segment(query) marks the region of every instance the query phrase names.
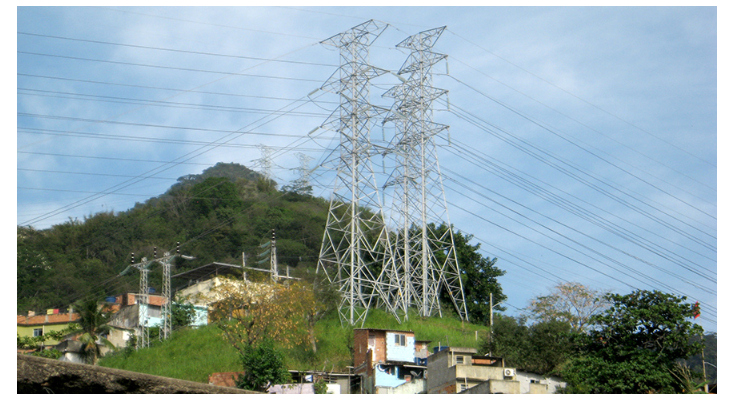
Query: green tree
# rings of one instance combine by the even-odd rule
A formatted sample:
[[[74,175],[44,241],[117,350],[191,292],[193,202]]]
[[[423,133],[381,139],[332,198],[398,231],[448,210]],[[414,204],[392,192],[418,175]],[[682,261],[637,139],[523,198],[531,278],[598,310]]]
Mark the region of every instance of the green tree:
[[[490,351],[493,355],[503,357],[507,365],[542,374],[559,374],[560,369],[568,359],[574,348],[570,336],[571,328],[567,323],[554,320],[539,322],[527,325],[525,317],[515,318],[498,315],[495,319],[492,342],[486,339],[480,349],[485,352]]]
[[[503,307],[496,305],[507,300],[506,296],[503,292],[501,285],[497,278],[507,273],[496,266],[496,258],[483,257],[479,252],[480,244],[470,245],[473,235],[468,235],[458,231],[454,231],[453,236],[460,272],[463,289],[470,322],[489,325],[490,315],[490,304],[489,295],[492,294],[494,310],[501,311]],[[438,236],[442,236],[449,227],[440,224],[434,231]],[[445,289],[441,291],[441,301],[451,301]]]
[[[675,393],[683,391],[681,384],[671,372],[679,359],[686,359],[701,351],[702,343],[693,339],[702,333],[702,328],[688,319],[694,316],[695,308],[685,301],[687,297],[678,297],[658,291],[639,290],[626,295],[609,294],[605,297],[613,305],[600,315],[593,316],[591,323],[596,327],[588,333],[576,335],[577,353],[567,365],[562,374],[568,385],[567,392],[580,393]]]
[[[243,368],[245,372],[236,379],[236,386],[242,389],[258,391],[266,391],[272,384],[279,384],[291,382],[291,377],[283,362],[283,356],[276,349],[273,343],[269,338],[255,346],[246,345],[241,359]]]
[[[116,347],[102,335],[111,332],[111,328],[108,324],[111,314],[107,308],[107,304],[100,303],[94,299],[86,299],[76,303],[74,309],[80,314],[80,322],[79,320],[80,332],[79,340],[83,343],[85,355],[87,360],[95,366],[101,353],[101,345],[114,349]]]
[[[609,306],[609,302],[605,298],[605,293],[575,282],[558,283],[547,296],[538,296],[530,302],[528,309],[531,313],[531,317],[538,321],[547,321],[556,320],[568,323],[575,332],[584,332],[591,317],[603,311]]]

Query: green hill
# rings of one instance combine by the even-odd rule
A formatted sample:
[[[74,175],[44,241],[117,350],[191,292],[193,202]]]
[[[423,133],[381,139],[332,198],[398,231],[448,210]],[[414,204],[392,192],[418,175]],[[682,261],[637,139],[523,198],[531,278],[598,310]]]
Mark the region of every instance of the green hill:
[[[277,191],[274,183],[265,181],[260,175],[241,165],[219,163],[200,174],[181,177],[166,193],[144,202],[125,212],[106,212],[56,225],[41,231],[30,227],[17,227],[17,310],[20,315],[30,310],[40,311],[51,308],[66,308],[77,299],[90,295],[98,298],[138,290],[138,274],[122,277],[117,276],[130,262],[131,252],[139,259],[144,256],[152,257],[155,245],[160,253],[174,248],[177,242],[182,242],[181,253],[197,257],[194,261],[178,260],[176,267],[177,273],[215,261],[240,264],[242,251],[253,257],[262,251],[258,247],[270,238],[272,229],[276,229],[279,263],[299,270],[316,265],[329,203],[323,199],[291,191]],[[152,270],[149,281],[150,287],[161,289],[161,270]]]
[[[121,352],[101,360],[99,365],[115,368],[199,382],[207,382],[207,376],[214,372],[241,371],[238,353],[225,339],[214,324],[196,329],[185,329],[175,332],[170,340],[156,343],[150,348],[125,354]],[[439,345],[448,345],[478,348],[480,343],[488,333],[487,327],[464,323],[454,317],[434,318],[414,318],[406,322],[398,323],[393,316],[378,310],[370,310],[364,327],[414,331],[417,339],[431,341],[430,350]],[[348,372],[346,367],[352,365],[351,345],[353,335],[351,327],[341,327],[336,311],[330,316],[320,321],[316,327],[318,351],[315,356],[308,347],[294,348],[286,351],[285,357],[287,368],[294,370],[322,370]]]

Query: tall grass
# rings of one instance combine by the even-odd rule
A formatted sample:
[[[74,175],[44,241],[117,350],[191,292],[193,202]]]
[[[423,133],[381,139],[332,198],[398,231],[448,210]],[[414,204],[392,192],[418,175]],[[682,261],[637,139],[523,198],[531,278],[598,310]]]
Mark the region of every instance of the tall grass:
[[[196,329],[185,329],[175,332],[170,340],[163,342],[158,342],[150,348],[133,352],[127,356],[119,354],[103,358],[99,365],[168,377],[206,383],[210,374],[216,372],[241,371],[241,366],[238,351],[227,342],[218,328],[214,324]],[[373,309],[369,311],[364,327],[381,329],[414,331],[417,340],[430,340],[430,350],[438,346],[479,347],[488,334],[488,327],[461,322],[459,318],[447,315],[442,318],[420,318],[415,312],[409,313],[410,320],[399,323],[392,315],[380,310]],[[317,354],[313,353],[309,343],[283,350],[286,366],[292,370],[321,370],[341,372],[347,372],[347,366],[352,366],[352,355],[353,327],[341,325],[337,312],[333,313],[318,322],[315,329],[317,337]]]

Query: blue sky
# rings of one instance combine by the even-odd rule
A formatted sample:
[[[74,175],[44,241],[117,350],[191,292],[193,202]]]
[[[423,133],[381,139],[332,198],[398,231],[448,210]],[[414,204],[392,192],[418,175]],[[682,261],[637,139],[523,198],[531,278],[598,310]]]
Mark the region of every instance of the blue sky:
[[[261,8],[99,7],[17,8],[17,224],[41,228],[104,211],[123,211],[164,192],[182,175],[199,173],[218,162],[235,162],[254,168],[262,145],[273,148],[274,176],[281,186],[296,178],[297,152],[311,157],[310,169],[323,162],[336,144],[336,132],[321,130],[309,135],[336,108],[337,97],[322,91],[309,95],[336,72],[339,53],[318,43],[370,19],[390,24],[370,49],[370,64],[397,72],[408,54],[394,46],[411,34],[447,25],[434,50],[449,57],[435,67],[434,86],[448,90],[448,99],[435,104],[434,120],[450,127],[437,141],[451,222],[480,245],[483,255],[498,258],[498,266],[508,273],[500,280],[508,297],[506,314],[519,315],[533,296],[545,294],[559,281],[574,281],[621,294],[636,289],[660,289],[700,301],[704,309],[699,323],[708,330],[717,330],[717,11],[716,7],[545,7],[265,7]],[[372,81],[371,103],[388,108],[393,101],[380,95],[399,81],[388,74]],[[334,172],[320,167],[312,175],[316,195],[329,198]],[[377,125],[371,137],[382,139],[383,129]],[[384,136],[392,135],[392,127],[385,125]]]

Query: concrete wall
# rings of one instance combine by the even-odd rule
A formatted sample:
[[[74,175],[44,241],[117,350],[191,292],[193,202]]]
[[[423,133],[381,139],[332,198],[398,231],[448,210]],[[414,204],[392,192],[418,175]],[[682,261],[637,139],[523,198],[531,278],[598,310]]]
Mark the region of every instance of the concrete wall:
[[[158,394],[181,393],[207,394],[216,393],[258,394],[254,392],[239,389],[213,386],[201,383],[162,377],[109,368],[65,362],[44,358],[17,354],[17,394],[37,393],[48,394],[77,394],[126,393],[143,394],[147,393]]]
[[[547,391],[546,393],[552,394],[557,393],[557,389],[566,387],[566,383],[561,380],[560,378],[551,376],[544,376],[539,374],[523,371],[518,371],[516,378],[521,384],[521,393],[535,393],[530,391],[531,385],[540,384],[546,385]]]
[[[482,382],[460,393],[465,394],[520,394],[520,384],[518,381],[504,380],[492,380],[494,379]]]
[[[410,382],[403,383],[403,384],[397,387],[376,387],[376,394],[419,394],[426,393],[427,385],[426,381],[423,379],[415,379]]]

